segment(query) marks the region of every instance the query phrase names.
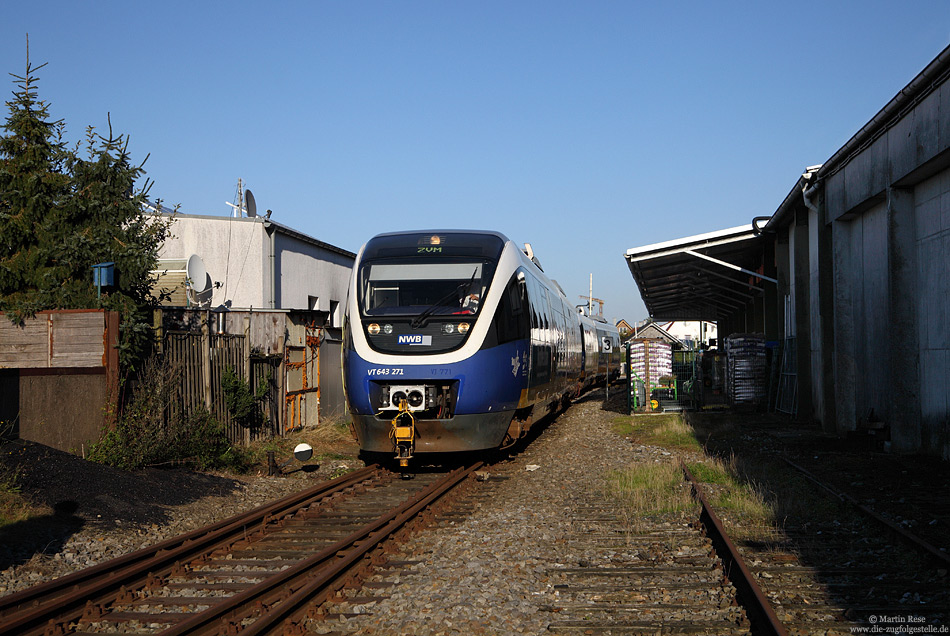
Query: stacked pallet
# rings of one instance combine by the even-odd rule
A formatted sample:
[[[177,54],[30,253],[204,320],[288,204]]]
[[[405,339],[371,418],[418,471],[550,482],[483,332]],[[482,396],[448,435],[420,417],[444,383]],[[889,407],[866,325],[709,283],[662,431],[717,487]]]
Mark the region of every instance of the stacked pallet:
[[[768,389],[768,376],[765,337],[761,334],[736,334],[725,339],[725,348],[727,356],[726,389],[730,401],[735,405],[764,406],[767,399]]]
[[[664,376],[673,376],[672,357],[672,348],[670,344],[661,340],[644,339],[631,342],[630,353],[630,367],[635,376],[648,383],[652,389],[660,384],[659,379]]]

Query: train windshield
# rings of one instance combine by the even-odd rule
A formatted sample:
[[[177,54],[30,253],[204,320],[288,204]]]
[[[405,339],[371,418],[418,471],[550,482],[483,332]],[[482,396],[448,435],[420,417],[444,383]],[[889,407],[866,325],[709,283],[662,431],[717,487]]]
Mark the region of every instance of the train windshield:
[[[425,262],[383,261],[365,263],[360,270],[361,303],[364,315],[369,316],[400,315],[405,316],[473,315],[478,313],[480,302],[486,293],[493,267],[490,263],[484,261],[462,260],[436,262],[430,259]]]

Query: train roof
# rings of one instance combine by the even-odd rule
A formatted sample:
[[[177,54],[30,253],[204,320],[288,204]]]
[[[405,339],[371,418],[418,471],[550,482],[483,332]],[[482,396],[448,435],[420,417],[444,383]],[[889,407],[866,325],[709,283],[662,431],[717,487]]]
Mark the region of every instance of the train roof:
[[[376,237],[398,236],[405,235],[432,234],[442,234],[446,233],[459,234],[471,234],[492,235],[497,237],[506,243],[510,241],[508,237],[498,231],[486,230],[458,229],[442,229],[424,228],[415,230],[405,230],[378,234]]]

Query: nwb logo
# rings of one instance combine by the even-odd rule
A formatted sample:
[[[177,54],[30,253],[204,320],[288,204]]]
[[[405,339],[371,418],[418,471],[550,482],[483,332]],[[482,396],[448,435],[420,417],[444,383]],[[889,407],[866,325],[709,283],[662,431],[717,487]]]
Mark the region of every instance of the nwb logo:
[[[401,345],[431,345],[431,335],[419,335],[399,335],[397,338],[397,343]]]

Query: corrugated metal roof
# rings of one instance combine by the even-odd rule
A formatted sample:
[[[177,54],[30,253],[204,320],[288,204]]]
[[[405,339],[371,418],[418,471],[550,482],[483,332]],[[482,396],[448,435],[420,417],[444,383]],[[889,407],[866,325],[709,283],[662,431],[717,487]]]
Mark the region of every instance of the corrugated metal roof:
[[[630,249],[624,255],[650,315],[655,319],[682,320],[717,320],[722,316],[732,314],[764,291],[762,279],[749,273],[736,270],[708,259],[723,261],[747,270],[754,270],[760,265],[763,241],[751,224]]]

